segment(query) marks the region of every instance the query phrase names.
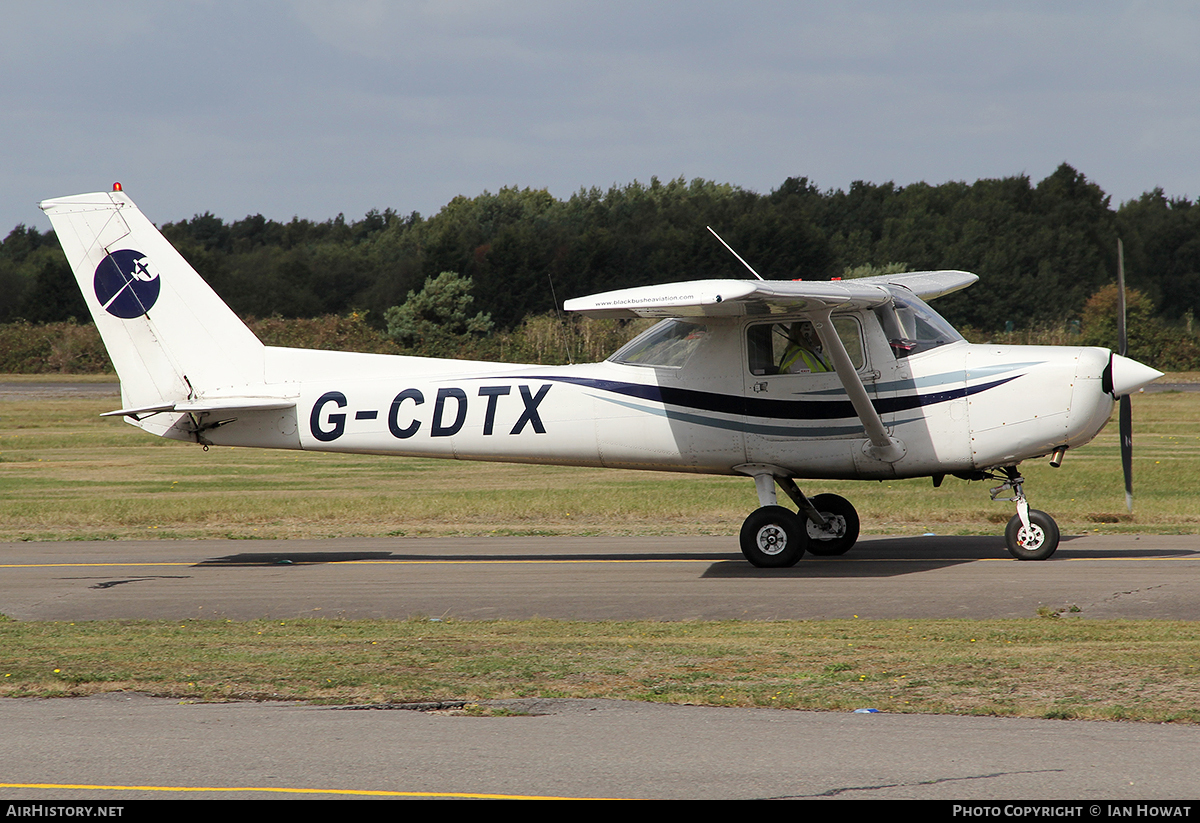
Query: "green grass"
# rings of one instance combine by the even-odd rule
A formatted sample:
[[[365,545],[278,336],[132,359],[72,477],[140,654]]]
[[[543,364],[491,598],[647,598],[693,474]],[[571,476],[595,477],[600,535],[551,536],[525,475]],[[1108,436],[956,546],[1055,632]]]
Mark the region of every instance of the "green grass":
[[[758,504],[749,479],[629,471],[277,451],[223,447],[209,449],[155,438],[119,420],[97,416],[118,404],[115,383],[112,398],[0,399],[0,540],[241,537],[254,538],[522,534],[736,534],[746,514]],[[1189,533],[1200,531],[1200,509],[1194,502],[1200,483],[1200,393],[1161,393],[1135,397],[1135,514],[1125,512],[1115,422],[1087,447],[1069,453],[1061,470],[1038,461],[1022,465],[1032,505],[1053,513],[1065,534],[1126,532]],[[986,484],[948,479],[936,490],[927,480],[804,483],[807,493],[836,492],[854,501],[867,534],[995,534],[1012,515],[1012,504],[989,501]]]
[[[0,696],[67,696],[126,690],[195,700],[296,699],[334,703],[481,701],[526,697],[600,697],[709,705],[841,710],[868,707],[889,711],[1200,723],[1200,624],[1173,622],[1078,621],[1064,608],[1025,621],[619,622],[316,621],[23,623],[0,618]],[[114,398],[18,400],[0,397],[0,540],[124,539],[150,537],[294,537],[480,534],[735,534],[756,499],[749,479],[223,448],[209,449],[157,439],[98,413],[116,407]],[[1133,518],[1125,514],[1115,424],[1056,471],[1039,462],[1022,466],[1035,507],[1053,512],[1066,532],[1200,532],[1195,495],[1200,479],[1200,394],[1156,394],[1135,398],[1137,507]],[[808,492],[835,491],[855,501],[866,533],[998,533],[1012,513],[1011,504],[989,502],[986,484],[948,480],[940,490],[923,481],[805,484]]]
[[[73,696],[125,690],[195,700],[296,699],[327,703],[471,702],[536,697],[608,698],[718,706],[748,706],[843,711],[869,707],[883,711],[1196,723],[1200,717],[1200,624],[1182,622],[1045,620],[998,621],[650,622],[482,621],[346,621],[342,620],[41,623],[0,622],[0,696]]]

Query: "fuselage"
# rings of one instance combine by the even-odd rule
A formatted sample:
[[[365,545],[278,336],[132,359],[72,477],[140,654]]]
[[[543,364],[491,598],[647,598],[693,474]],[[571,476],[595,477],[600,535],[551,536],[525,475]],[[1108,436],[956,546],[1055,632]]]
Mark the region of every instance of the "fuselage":
[[[230,422],[203,434],[214,444],[724,474],[737,474],[745,464],[772,464],[799,478],[860,479],[914,477],[993,468],[1088,442],[1104,427],[1114,402],[1102,384],[1110,352],[1097,348],[972,345],[960,339],[899,355],[871,310],[833,315],[858,372],[890,434],[903,444],[903,456],[891,463],[874,458],[865,450],[863,428],[835,372],[776,373],[755,350],[756,340],[790,321],[788,317],[706,319],[702,322],[667,321],[639,338],[667,337],[667,343],[632,344],[604,363],[553,367],[276,348],[266,348],[264,389],[274,396],[294,400],[294,409],[243,410]],[[139,424],[164,436],[195,440],[188,416],[154,415]],[[675,323],[685,327],[665,336],[658,328]]]

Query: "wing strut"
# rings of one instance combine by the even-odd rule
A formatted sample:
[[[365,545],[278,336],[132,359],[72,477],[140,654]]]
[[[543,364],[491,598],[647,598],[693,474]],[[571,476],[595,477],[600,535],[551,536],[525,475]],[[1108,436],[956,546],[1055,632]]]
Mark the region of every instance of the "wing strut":
[[[876,460],[893,463],[901,459],[906,454],[906,448],[902,441],[889,436],[881,418],[871,402],[866,390],[831,320],[829,308],[811,313],[814,325],[825,352],[829,355],[835,370],[863,426],[869,442],[864,447],[864,453]]]

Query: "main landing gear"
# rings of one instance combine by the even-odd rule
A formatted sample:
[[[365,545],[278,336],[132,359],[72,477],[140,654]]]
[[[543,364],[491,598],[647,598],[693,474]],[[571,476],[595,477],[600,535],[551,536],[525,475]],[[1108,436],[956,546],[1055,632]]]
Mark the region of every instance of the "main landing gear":
[[[762,568],[780,568],[794,566],[806,552],[819,556],[836,556],[846,553],[855,543],[859,535],[859,517],[849,501],[835,494],[822,494],[809,499],[800,490],[792,479],[770,473],[781,469],[754,463],[740,468],[749,475],[752,470],[761,506],[746,518],[740,533],[741,550],[749,563]],[[955,475],[966,480],[999,479],[1000,484],[990,490],[991,499],[1015,502],[1017,511],[1007,524],[1005,538],[1008,552],[1017,560],[1045,560],[1054,554],[1060,541],[1059,527],[1047,512],[1029,508],[1023,489],[1024,480],[1016,466],[1007,466],[1001,472],[980,471]],[[798,513],[777,504],[776,484],[785,491],[798,508]],[[1005,491],[1012,491],[1012,496],[1000,497]]]
[[[749,562],[758,567],[769,568],[791,567],[798,562],[806,551],[819,556],[842,555],[853,546],[859,536],[859,518],[853,506],[845,498],[831,494],[818,495],[810,499],[804,496],[792,479],[756,473],[755,478],[761,506],[748,516],[741,529],[740,543],[743,554]],[[775,489],[776,482],[798,506],[798,513],[777,504]]]
[[[989,490],[992,500],[1012,501],[1016,503],[1017,514],[1008,521],[1005,533],[1006,546],[1010,554],[1018,560],[1043,560],[1049,558],[1057,549],[1060,538],[1059,528],[1051,516],[1043,511],[1030,509],[1023,492],[1023,480],[1016,466],[1004,467],[1004,476],[988,472],[985,476],[991,479],[1003,480],[1001,484]],[[1014,493],[1010,498],[998,496],[1009,489]]]

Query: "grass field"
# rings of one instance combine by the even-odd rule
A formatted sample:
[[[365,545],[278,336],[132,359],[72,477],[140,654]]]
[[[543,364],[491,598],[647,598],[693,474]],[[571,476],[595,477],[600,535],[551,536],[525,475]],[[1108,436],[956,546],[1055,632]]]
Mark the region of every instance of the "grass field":
[[[1047,619],[1007,620],[622,623],[406,621],[319,621],[25,623],[0,619],[0,696],[63,696],[127,690],[194,700],[293,699],[346,703],[505,699],[515,697],[605,697],[708,705],[973,714],[1200,723],[1200,625],[1165,621],[1083,621],[1048,613]],[[728,534],[731,541],[756,499],[749,479],[220,448],[209,449],[157,439],[98,413],[114,408],[114,398],[17,398],[0,396],[0,541],[206,537],[250,538],[470,534]],[[1034,505],[1054,513],[1065,532],[1200,532],[1200,393],[1160,393],[1135,398],[1135,515],[1125,513],[1115,424],[1053,471],[1043,462],[1023,466]],[[948,480],[939,490],[926,481],[807,484],[807,492],[835,491],[855,501],[867,533],[999,533],[1012,513],[1011,504],[990,502],[986,484]]]
[[[735,534],[757,499],[750,479],[658,473],[213,447],[207,453],[196,445],[158,439],[120,421],[97,416],[113,407],[116,398],[0,399],[0,540],[37,540],[224,537],[235,538],[450,535]],[[1044,460],[1022,464],[1032,505],[1055,516],[1065,534],[1092,532],[1195,533],[1200,530],[1200,392],[1143,394],[1135,398],[1135,513],[1125,511],[1115,420],[1091,445],[1069,453],[1062,469],[1051,469]],[[990,534],[1000,532],[1013,513],[1012,503],[990,502],[986,483],[948,479],[936,490],[927,479],[883,482],[813,482],[802,485],[809,494],[832,491],[849,498],[858,509],[865,534]]]
[[[507,621],[460,622],[417,620],[401,621],[102,622],[74,624],[0,622],[0,696],[72,696],[127,690],[194,700],[303,700],[341,704],[500,700],[524,697],[610,698],[703,705],[958,714],[1195,723],[1200,721],[1200,624],[1153,621],[1006,620],[1002,621],[623,622]]]

